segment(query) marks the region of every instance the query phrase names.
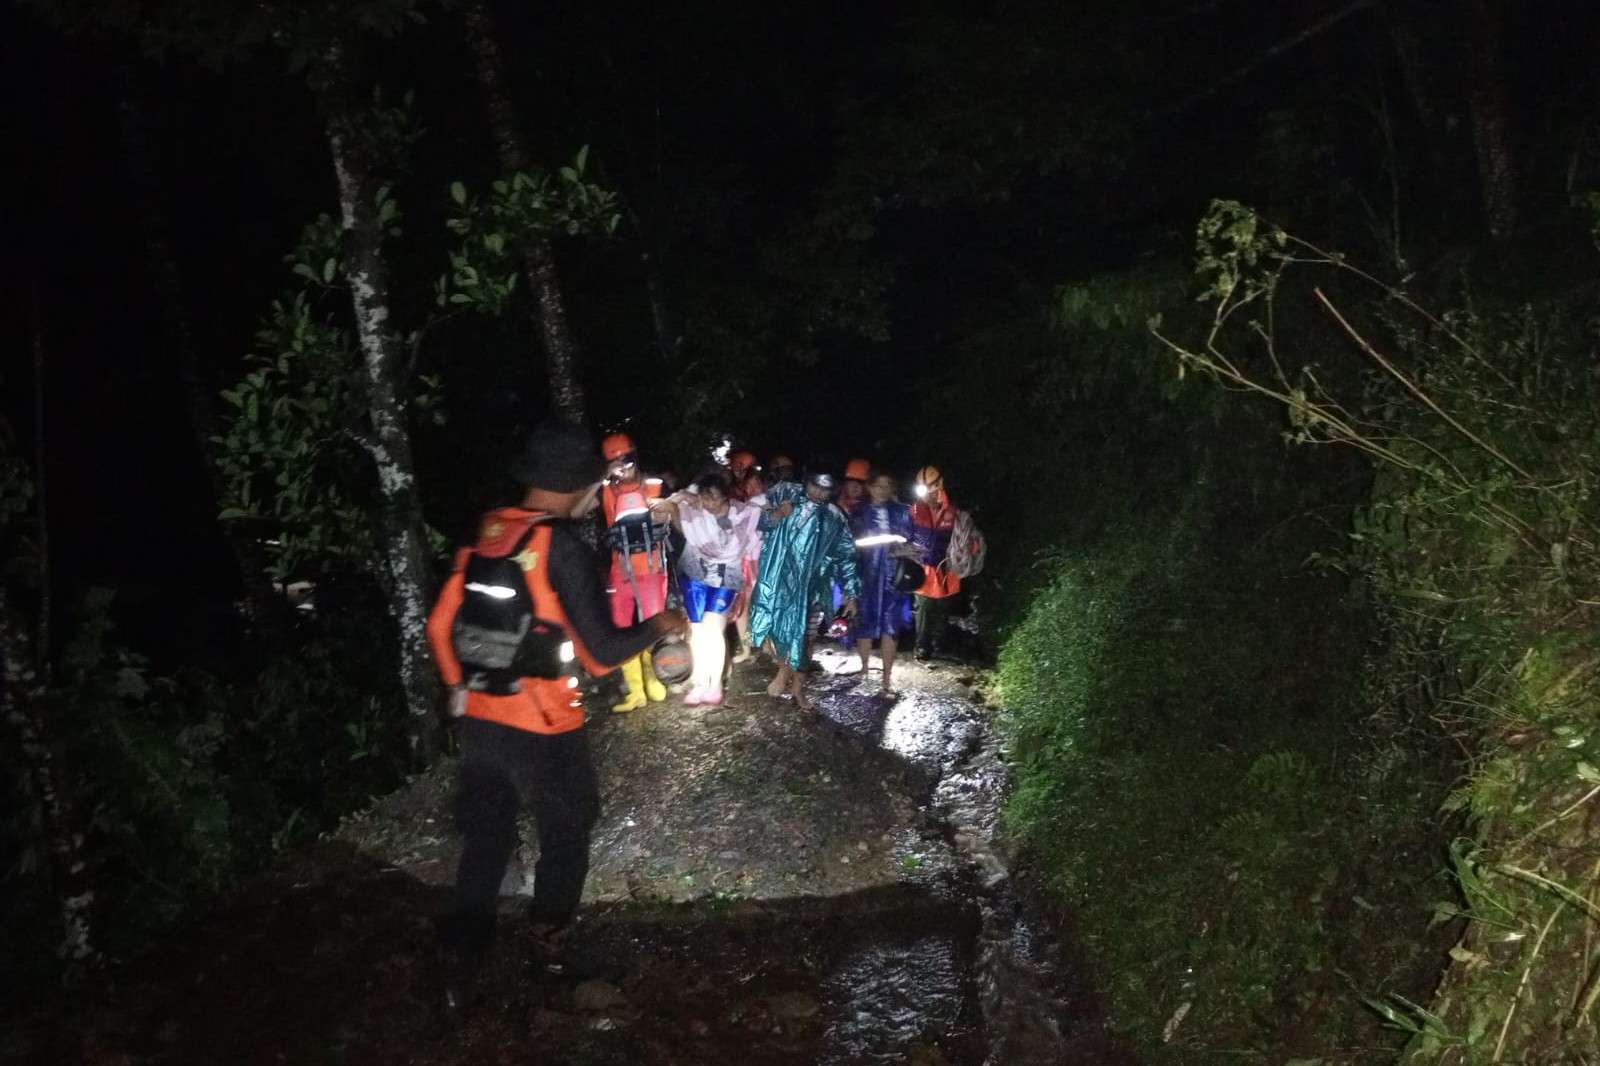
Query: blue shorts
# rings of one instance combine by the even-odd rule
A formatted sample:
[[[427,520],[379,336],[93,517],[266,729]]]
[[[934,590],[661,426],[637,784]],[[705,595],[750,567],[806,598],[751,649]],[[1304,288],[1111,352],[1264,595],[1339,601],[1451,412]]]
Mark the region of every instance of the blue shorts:
[[[727,614],[734,603],[737,593],[735,589],[711,586],[699,581],[686,580],[681,584],[685,611],[691,622],[701,622],[707,613],[716,613]]]

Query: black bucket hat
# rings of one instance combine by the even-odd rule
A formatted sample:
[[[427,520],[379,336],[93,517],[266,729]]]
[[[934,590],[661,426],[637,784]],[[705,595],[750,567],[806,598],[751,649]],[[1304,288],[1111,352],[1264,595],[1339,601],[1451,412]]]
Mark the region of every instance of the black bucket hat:
[[[592,437],[582,429],[562,423],[545,423],[531,432],[512,461],[511,473],[523,488],[539,488],[555,492],[571,492],[581,490],[599,481],[605,473],[605,463],[596,450]]]

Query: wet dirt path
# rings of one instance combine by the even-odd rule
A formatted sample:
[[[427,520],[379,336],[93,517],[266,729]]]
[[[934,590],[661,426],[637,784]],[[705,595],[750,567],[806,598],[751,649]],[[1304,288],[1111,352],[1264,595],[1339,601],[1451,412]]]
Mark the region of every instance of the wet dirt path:
[[[765,695],[766,669],[739,667],[724,707],[688,708],[673,700],[627,716],[595,716],[593,733],[604,803],[580,928],[584,953],[609,971],[606,980],[557,979],[531,970],[518,909],[535,856],[525,845],[504,885],[502,931],[472,1012],[453,1028],[439,1015],[431,951],[432,919],[442,906],[457,854],[449,807],[453,766],[447,763],[351,821],[324,843],[296,854],[201,922],[184,940],[130,968],[87,1026],[55,1034],[47,1061],[301,1063],[891,1063],[936,1064],[1129,1062],[1103,1035],[1068,955],[1024,904],[992,836],[1005,774],[982,707],[974,702],[961,666],[897,669],[898,699],[885,699],[858,683],[855,659],[825,649],[812,689],[818,709],[809,714]]]

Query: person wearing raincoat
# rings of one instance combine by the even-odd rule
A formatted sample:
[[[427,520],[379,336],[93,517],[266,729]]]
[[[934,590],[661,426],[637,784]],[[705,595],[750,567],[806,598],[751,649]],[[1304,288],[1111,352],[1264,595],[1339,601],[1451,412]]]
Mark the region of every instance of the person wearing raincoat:
[[[879,471],[869,482],[870,496],[850,511],[861,583],[860,608],[850,629],[861,664],[862,681],[866,681],[873,641],[879,641],[882,665],[881,696],[893,696],[892,678],[899,636],[912,620],[912,596],[896,587],[896,571],[899,558],[920,559],[920,551],[912,542],[913,534],[910,507],[896,499],[897,484],[891,475]]]
[[[802,710],[811,707],[804,693],[804,665],[809,654],[809,641],[829,604],[832,583],[837,580],[846,597],[842,614],[855,617],[860,586],[854,542],[848,519],[831,501],[836,482],[829,473],[814,473],[803,486],[793,482],[779,482],[767,491],[768,506],[761,523],[765,534],[751,612],[751,640],[755,647],[768,647],[780,665],[768,692],[776,697],[788,690]]]

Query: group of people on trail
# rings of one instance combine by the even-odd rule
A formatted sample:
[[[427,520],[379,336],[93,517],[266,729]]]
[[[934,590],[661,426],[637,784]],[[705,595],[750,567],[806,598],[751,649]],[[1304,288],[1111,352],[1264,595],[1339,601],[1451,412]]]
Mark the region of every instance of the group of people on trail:
[[[778,666],[767,692],[809,709],[805,683],[813,643],[828,619],[833,636],[844,636],[857,650],[864,680],[870,670],[872,645],[878,644],[883,665],[878,692],[890,696],[899,636],[915,625],[919,658],[930,659],[939,649],[947,602],[960,591],[960,576],[947,561],[957,514],[938,469],[927,465],[917,472],[915,504],[899,502],[896,479],[863,459],[851,460],[840,479],[827,469],[810,469],[802,478],[788,456],[776,455],[767,477],[749,451],[733,452],[725,465],[706,470],[682,491],[662,496],[663,479],[643,477],[632,439],[619,433],[606,438],[601,450],[609,465],[606,489],[614,619],[618,624],[646,617],[665,606],[672,569],[666,548],[675,541],[679,597],[690,624],[693,670],[683,701],[692,706],[723,701],[727,625],[733,621],[741,642],[735,660],[765,649]],[[612,709],[626,712],[667,696],[659,682],[636,664],[623,672],[629,695]]]
[[[474,544],[461,550],[427,622],[427,632],[458,726],[462,754],[456,811],[463,847],[452,906],[439,931],[448,1008],[459,1009],[494,930],[497,893],[517,839],[517,811],[526,802],[537,820],[539,844],[531,910],[536,961],[553,970],[571,966],[565,945],[588,871],[590,834],[599,812],[598,785],[589,751],[578,673],[620,673],[627,692],[612,710],[623,714],[669,698],[667,661],[689,662],[681,697],[687,705],[717,705],[724,700],[729,622],[735,622],[742,644],[738,659],[764,649],[778,665],[768,692],[809,708],[804,681],[818,634],[853,641],[865,680],[875,642],[883,662],[879,692],[890,695],[898,638],[913,623],[919,659],[937,653],[948,600],[982,561],[982,541],[950,500],[939,470],[927,465],[917,473],[915,504],[899,502],[894,477],[854,459],[839,478],[824,468],[805,472],[780,454],[764,473],[749,452],[737,452],[680,491],[668,492],[666,478],[646,476],[631,438],[615,432],[596,449],[587,434],[563,425],[535,430],[512,463],[521,499],[482,517]],[[609,561],[606,579],[578,524],[597,509],[603,512]]]

